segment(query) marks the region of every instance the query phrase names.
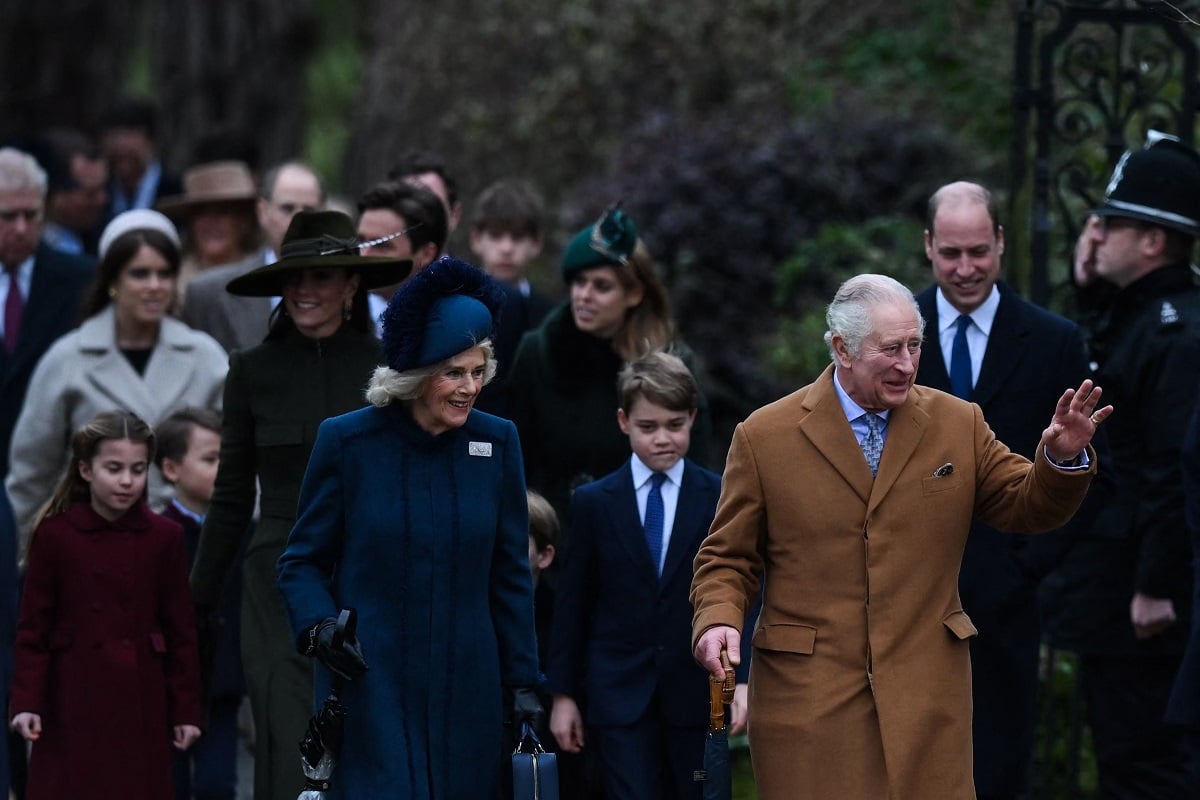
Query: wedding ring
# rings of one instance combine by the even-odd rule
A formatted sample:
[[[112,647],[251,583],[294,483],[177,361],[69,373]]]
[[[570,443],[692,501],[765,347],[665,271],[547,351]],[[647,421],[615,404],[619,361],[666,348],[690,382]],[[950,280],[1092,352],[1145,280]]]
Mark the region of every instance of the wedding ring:
[[[1090,421],[1092,422],[1094,426],[1098,426],[1103,419],[1098,419],[1098,412],[1094,412],[1090,417]]]

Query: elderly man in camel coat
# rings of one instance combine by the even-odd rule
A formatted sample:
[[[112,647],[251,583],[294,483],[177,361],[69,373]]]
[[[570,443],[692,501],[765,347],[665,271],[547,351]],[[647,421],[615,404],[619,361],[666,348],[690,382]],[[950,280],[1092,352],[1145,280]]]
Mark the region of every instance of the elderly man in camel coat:
[[[1097,467],[1089,441],[1112,407],[1098,408],[1101,392],[1088,381],[1061,396],[1032,464],[995,439],[978,406],[913,383],[921,353],[923,324],[910,291],[889,277],[863,274],[844,283],[829,308],[827,340],[834,363],[812,384],[755,412],[735,430],[714,524],[695,561],[693,642],[697,660],[713,674],[721,674],[721,651],[738,663],[740,627],[751,602],[765,582],[764,604],[754,636],[750,691],[750,746],[760,798],[774,800],[973,800],[969,639],[978,633],[957,597],[958,569],[972,518],[1004,530],[1030,533],[1059,527],[1075,512]]]

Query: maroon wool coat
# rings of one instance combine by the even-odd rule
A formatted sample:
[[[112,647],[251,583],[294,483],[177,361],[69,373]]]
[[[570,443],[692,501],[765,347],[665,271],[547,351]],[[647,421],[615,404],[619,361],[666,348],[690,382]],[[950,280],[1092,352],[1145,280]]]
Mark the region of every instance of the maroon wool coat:
[[[19,616],[10,717],[25,711],[42,715],[42,734],[32,748],[26,799],[159,800],[172,797],[172,727],[179,724],[202,724],[196,638],[181,526],[152,513],[142,501],[114,523],[101,518],[87,503],[78,503],[41,524],[31,546]]]

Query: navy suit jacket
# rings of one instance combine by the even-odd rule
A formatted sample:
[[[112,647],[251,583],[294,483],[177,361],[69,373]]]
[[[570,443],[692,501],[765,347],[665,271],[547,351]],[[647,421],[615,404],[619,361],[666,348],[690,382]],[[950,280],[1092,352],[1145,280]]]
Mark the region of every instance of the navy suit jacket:
[[[969,400],[981,407],[986,421],[998,439],[1015,452],[1032,459],[1041,436],[1064,389],[1076,387],[1090,375],[1082,333],[1078,326],[1021,298],[1002,281],[998,285],[1001,296],[976,386]],[[961,577],[964,608],[973,618],[983,613],[989,597],[996,602],[1038,580],[1056,564],[1061,545],[1050,537],[1007,534],[976,523],[968,540]],[[926,337],[916,383],[951,392],[947,364],[937,340],[938,321],[935,293],[933,286],[916,297],[926,324]],[[966,600],[974,599],[975,610]]]
[[[90,259],[57,251],[43,244],[36,250],[29,296],[25,302],[16,352],[10,356],[4,347],[0,347],[0,479],[7,477],[10,442],[13,430],[21,409],[32,373],[38,361],[52,343],[80,324],[82,298],[94,276],[94,268]]]
[[[621,726],[635,723],[651,706],[670,726],[705,726],[708,713],[708,677],[692,658],[690,638],[693,611],[689,598],[694,558],[712,522],[720,489],[720,476],[686,460],[675,517],[661,578],[657,575],[644,537],[629,460],[618,470],[573,492],[570,510],[571,537],[558,582],[548,670],[548,690],[575,698],[588,725]]]
[[[1037,666],[1040,637],[1037,586],[1043,576],[1056,565],[1066,547],[1064,535],[1033,536],[1005,533],[975,521],[966,544],[959,578],[962,605],[981,633],[972,646],[976,785],[980,792],[1018,792],[1026,788],[1036,714]],[[1001,281],[999,303],[971,401],[978,404],[998,440],[1031,460],[1060,396],[1067,387],[1077,387],[1089,373],[1081,330],[1073,323],[1028,302]],[[917,296],[918,305],[928,327],[916,383],[951,392],[947,363],[939,343],[935,286]],[[1077,525],[1086,512],[1069,524]]]

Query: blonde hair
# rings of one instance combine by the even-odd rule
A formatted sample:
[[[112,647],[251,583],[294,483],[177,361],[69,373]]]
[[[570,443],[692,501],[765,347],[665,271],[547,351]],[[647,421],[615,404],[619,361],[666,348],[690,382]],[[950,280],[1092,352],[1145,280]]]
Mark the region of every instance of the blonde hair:
[[[448,359],[434,364],[407,370],[401,372],[386,366],[377,367],[372,374],[365,396],[366,400],[376,407],[384,407],[395,401],[410,402],[420,397],[428,380],[446,365]],[[484,339],[475,346],[482,349],[485,359],[485,368],[484,385],[490,383],[496,375],[498,364],[494,354],[494,349],[490,339]]]

